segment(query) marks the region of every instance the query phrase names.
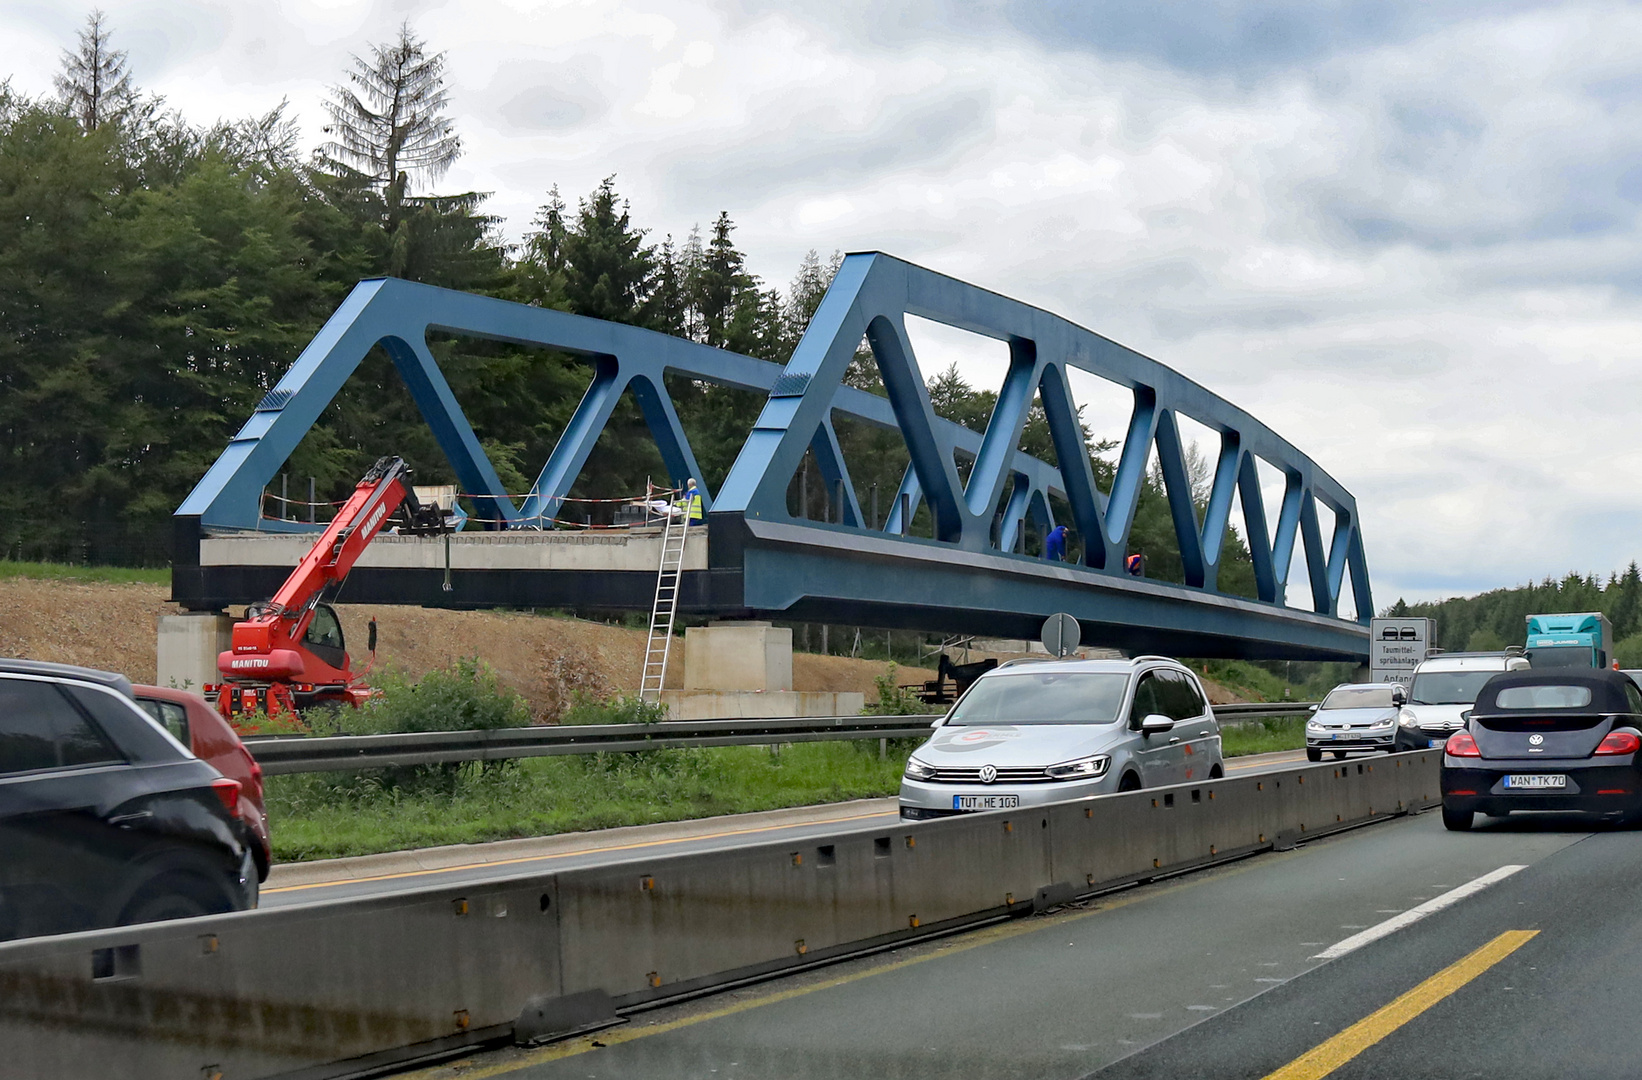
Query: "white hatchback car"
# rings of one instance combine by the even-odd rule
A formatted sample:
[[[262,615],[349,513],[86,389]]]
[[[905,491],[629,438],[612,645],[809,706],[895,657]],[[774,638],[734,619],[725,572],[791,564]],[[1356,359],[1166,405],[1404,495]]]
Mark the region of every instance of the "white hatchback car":
[[[910,757],[899,792],[902,820],[923,820],[974,811],[999,810],[1220,777],[1224,771],[1219,727],[1196,675],[1175,659],[1144,655],[1131,660],[1057,660],[1012,662],[982,675],[935,726],[935,734]]]

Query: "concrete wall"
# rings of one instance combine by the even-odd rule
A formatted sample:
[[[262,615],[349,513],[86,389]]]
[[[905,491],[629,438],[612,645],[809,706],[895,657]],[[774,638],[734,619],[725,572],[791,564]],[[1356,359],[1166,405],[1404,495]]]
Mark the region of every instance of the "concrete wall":
[[[670,720],[756,719],[794,717],[842,717],[859,715],[864,707],[865,695],[860,692],[803,692],[791,691],[756,692],[668,690],[662,692],[661,701],[668,706]]]
[[[630,530],[564,531],[451,534],[449,538],[450,564],[455,570],[619,570],[657,572],[660,563],[661,529],[639,528]],[[294,567],[311,547],[318,534],[280,534],[264,533],[205,538],[201,541],[200,558],[202,566],[236,566],[240,565]],[[370,543],[355,566],[362,568],[442,569],[445,565],[446,538],[381,534]],[[704,570],[707,566],[707,529],[691,528],[687,534],[682,570]]]
[[[161,615],[157,622],[157,685],[201,692],[204,685],[221,681],[217,665],[218,654],[230,648],[233,618],[223,615],[190,613],[177,615]]]
[[[1440,753],[1420,752],[929,822],[896,824],[696,854],[635,853],[623,863],[397,894],[0,944],[0,1077],[226,1076],[240,1080],[296,1072],[308,1078],[355,1074],[370,1065],[425,1057],[454,1047],[516,1034],[557,1032],[626,1008],[1003,915],[1024,914],[1132,881],[1215,863],[1437,803]]]
[[[691,690],[753,692],[789,691],[793,689],[792,633],[790,628],[776,627],[767,622],[723,622],[704,627],[688,627],[685,632],[685,688]],[[822,714],[798,713],[761,713],[745,715],[844,715],[834,712]]]

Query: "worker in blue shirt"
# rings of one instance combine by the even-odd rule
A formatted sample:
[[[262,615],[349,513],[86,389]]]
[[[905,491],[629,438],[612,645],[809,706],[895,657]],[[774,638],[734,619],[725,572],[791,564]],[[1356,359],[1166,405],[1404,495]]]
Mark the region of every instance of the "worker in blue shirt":
[[[695,478],[688,478],[686,484],[683,502],[688,524],[700,524],[703,519],[703,505],[701,496]]]
[[[1044,556],[1047,560],[1056,561],[1064,561],[1066,552],[1067,527],[1063,525],[1057,525],[1046,535],[1044,549]]]

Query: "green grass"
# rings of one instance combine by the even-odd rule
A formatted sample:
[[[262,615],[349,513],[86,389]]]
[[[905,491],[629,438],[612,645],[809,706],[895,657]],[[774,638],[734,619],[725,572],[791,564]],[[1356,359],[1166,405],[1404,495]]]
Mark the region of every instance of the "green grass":
[[[1229,757],[1305,748],[1305,716],[1269,718],[1222,726],[1223,756]]]
[[[101,583],[132,583],[170,585],[171,571],[167,568],[156,569],[74,565],[0,560],[0,579],[19,578],[46,580],[66,580]]]
[[[318,859],[460,843],[473,843],[894,795],[911,745],[892,744],[887,760],[879,760],[877,741],[797,743],[775,753],[763,746],[650,751],[644,754],[573,755],[524,759],[499,769],[465,766],[446,771],[426,770],[407,784],[384,783],[383,774],[320,774],[270,777],[266,792],[276,861]]]

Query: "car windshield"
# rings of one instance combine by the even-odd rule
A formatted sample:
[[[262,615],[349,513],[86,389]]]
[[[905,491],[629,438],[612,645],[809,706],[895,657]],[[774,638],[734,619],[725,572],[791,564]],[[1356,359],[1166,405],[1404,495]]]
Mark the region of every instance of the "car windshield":
[[[979,679],[953,710],[944,726],[1059,724],[1108,724],[1118,721],[1130,675],[1122,673],[1058,672],[1038,671],[989,676]]]
[[[1393,688],[1389,685],[1379,685],[1339,687],[1329,693],[1320,706],[1320,710],[1371,708],[1389,708],[1393,706]]]
[[[1527,655],[1533,669],[1579,668],[1592,668],[1593,649],[1587,645],[1574,646],[1540,647],[1531,650]]]
[[[1425,672],[1416,674],[1410,692],[1410,703],[1428,705],[1473,704],[1483,685],[1497,672],[1493,671],[1450,671],[1446,672]]]

